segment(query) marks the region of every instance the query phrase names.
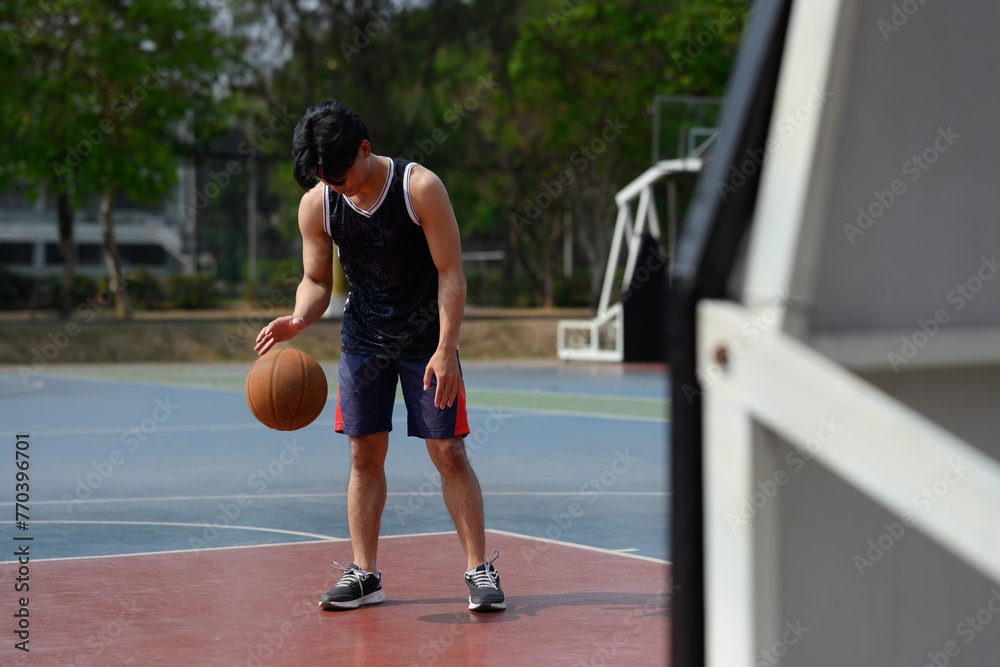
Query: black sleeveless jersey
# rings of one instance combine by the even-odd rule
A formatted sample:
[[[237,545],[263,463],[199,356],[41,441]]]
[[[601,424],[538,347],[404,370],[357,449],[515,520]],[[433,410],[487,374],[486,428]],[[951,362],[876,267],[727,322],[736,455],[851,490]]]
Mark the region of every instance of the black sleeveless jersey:
[[[380,196],[368,211],[360,209],[350,199],[335,192],[324,184],[324,228],[337,246],[339,259],[349,285],[349,293],[344,312],[341,334],[343,352],[368,356],[384,355],[404,359],[420,359],[432,356],[439,343],[438,277],[421,224],[413,210],[409,194],[409,179],[414,163],[399,158],[388,161],[388,176]]]

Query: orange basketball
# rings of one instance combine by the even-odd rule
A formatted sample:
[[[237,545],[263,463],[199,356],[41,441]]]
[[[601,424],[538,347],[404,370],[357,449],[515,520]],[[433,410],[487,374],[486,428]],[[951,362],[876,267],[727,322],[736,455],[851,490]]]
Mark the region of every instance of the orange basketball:
[[[324,409],[328,394],[327,378],[320,365],[309,355],[293,348],[283,348],[270,351],[253,363],[246,380],[245,392],[248,405],[251,411],[260,422],[272,429],[286,431],[299,429],[313,422]]]

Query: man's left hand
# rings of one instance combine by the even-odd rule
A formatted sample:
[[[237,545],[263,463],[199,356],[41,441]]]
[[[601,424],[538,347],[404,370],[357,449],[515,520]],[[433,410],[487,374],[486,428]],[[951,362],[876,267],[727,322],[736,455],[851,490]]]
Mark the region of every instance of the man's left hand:
[[[431,358],[426,367],[423,383],[425,392],[430,386],[431,378],[436,376],[436,389],[434,403],[435,407],[442,409],[452,406],[460,391],[464,394],[464,385],[460,374],[457,353],[438,349]]]

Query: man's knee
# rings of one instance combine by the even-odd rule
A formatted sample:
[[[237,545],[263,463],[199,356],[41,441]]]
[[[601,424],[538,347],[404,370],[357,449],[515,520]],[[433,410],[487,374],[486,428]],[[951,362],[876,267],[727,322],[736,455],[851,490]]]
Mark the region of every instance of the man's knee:
[[[441,476],[448,476],[466,473],[471,467],[467,458],[463,438],[451,438],[444,440],[428,440],[428,448],[432,454],[432,459]]]
[[[387,451],[387,437],[383,433],[363,436],[351,436],[351,461],[352,467],[361,472],[380,471],[383,467]]]

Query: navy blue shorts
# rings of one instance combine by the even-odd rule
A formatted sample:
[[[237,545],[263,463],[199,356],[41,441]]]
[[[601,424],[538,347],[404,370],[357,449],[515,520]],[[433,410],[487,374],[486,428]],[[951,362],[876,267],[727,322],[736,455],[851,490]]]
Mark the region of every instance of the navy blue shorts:
[[[442,409],[435,406],[436,377],[432,377],[429,390],[423,391],[423,378],[429,358],[421,360],[404,360],[381,356],[372,357],[342,353],[340,360],[335,426],[337,432],[357,436],[392,430],[392,414],[396,396],[397,378],[400,384],[408,415],[408,436],[438,439],[462,436],[470,432],[467,415],[464,392],[460,391],[453,405]]]

